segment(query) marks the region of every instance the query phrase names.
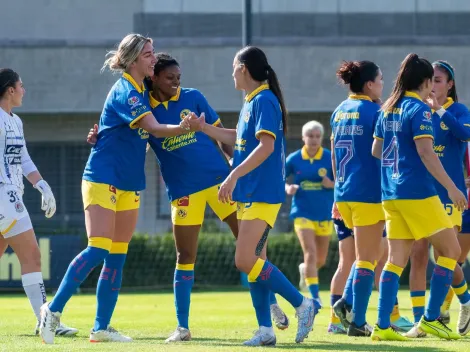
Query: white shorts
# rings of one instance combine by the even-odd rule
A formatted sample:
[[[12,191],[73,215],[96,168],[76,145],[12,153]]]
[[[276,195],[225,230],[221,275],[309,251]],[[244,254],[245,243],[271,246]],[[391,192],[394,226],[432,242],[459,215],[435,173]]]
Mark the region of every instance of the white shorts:
[[[0,185],[0,234],[5,238],[13,237],[32,228],[31,221],[27,210],[23,202],[22,195],[22,190],[15,186],[11,185]]]

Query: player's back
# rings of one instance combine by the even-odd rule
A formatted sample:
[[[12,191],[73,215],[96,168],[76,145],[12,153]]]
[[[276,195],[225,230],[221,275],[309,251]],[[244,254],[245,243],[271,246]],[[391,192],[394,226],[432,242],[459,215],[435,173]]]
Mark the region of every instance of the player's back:
[[[134,80],[129,80],[125,74],[114,85],[107,96],[100,119],[97,144],[92,148],[85,170],[83,178],[92,182],[110,184],[121,190],[130,191],[139,191],[145,189],[145,176],[144,171],[146,146],[149,135],[146,131],[140,128],[135,128],[134,124],[141,118],[150,113],[150,108],[147,91],[136,86]]]
[[[431,110],[420,98],[416,93],[406,92],[391,111],[382,111],[377,122],[376,137],[383,140],[382,163],[382,200],[401,199],[424,199],[436,195],[433,178],[421,160],[414,140],[422,138],[433,138],[432,117]]]
[[[331,119],[332,137],[334,144],[336,174],[335,191],[335,201],[381,203],[380,190],[380,162],[372,156],[373,133],[378,113],[380,107],[367,96],[359,95],[351,95],[348,99],[342,102],[333,113]]]

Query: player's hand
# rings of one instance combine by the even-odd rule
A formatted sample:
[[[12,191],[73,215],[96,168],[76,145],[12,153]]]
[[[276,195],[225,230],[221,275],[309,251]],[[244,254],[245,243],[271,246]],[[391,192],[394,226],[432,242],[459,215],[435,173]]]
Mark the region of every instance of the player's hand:
[[[468,208],[467,207],[467,201],[464,194],[456,187],[455,186],[450,190],[448,191],[448,195],[451,200],[456,208],[461,211],[463,211]]]
[[[434,93],[431,92],[425,102],[431,109],[435,110],[435,111],[440,109],[442,107],[438,102],[436,97]]]
[[[336,203],[334,203],[332,209],[332,218],[335,219],[342,220],[341,214],[340,214],[338,209]]]
[[[93,128],[91,128],[88,134],[87,139],[87,143],[92,144],[90,145],[95,145],[97,141],[98,131],[98,126],[96,123]]]
[[[232,195],[237,183],[238,179],[237,177],[233,175],[233,171],[224,181],[221,185],[218,192],[218,198],[220,202],[225,203],[229,203],[233,201],[232,199]]]
[[[187,114],[180,123],[179,126],[183,129],[189,131],[190,131],[190,125],[189,120],[190,116],[192,113],[188,114]]]
[[[465,180],[465,184],[466,188],[470,188],[470,177],[467,177]]]
[[[326,176],[324,176],[322,180],[322,186],[325,188],[330,188],[328,189],[334,188],[334,183],[335,185],[334,181],[333,181]]]
[[[41,179],[33,186],[42,194],[42,198],[41,209],[46,212],[45,213],[46,218],[50,218],[55,214],[56,210],[56,201],[52,191],[50,187],[46,181]]]
[[[205,122],[205,115],[204,111],[199,117],[194,113],[192,111],[192,113],[188,115],[190,126],[190,130],[193,131],[202,131],[204,130]]]
[[[293,184],[291,184],[286,186],[286,192],[287,194],[292,196],[296,194],[297,190],[299,189],[299,185]]]

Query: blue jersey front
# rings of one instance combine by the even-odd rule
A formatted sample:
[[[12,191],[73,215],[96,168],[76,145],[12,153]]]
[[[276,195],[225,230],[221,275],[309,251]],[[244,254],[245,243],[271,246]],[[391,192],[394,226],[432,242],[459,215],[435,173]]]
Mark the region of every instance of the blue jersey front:
[[[282,114],[278,100],[268,85],[262,85],[245,98],[245,102],[240,114],[237,126],[237,134],[233,160],[233,168],[241,164],[253,151],[259,144],[259,138],[262,133],[270,134],[275,138],[274,151],[262,164],[238,180],[236,187],[233,193],[233,200],[244,203],[259,202],[274,204],[282,203],[285,199],[285,140],[283,130]]]
[[[228,162],[217,144],[203,132],[190,132],[179,136],[160,138],[150,136],[149,143],[157,157],[169,199],[174,200],[195,193],[223,182],[230,172]],[[153,113],[159,123],[177,125],[188,113],[193,112],[198,115],[205,113],[206,122],[215,125],[219,124],[220,120],[216,112],[212,109],[203,95],[196,89],[179,88],[178,93],[167,102],[158,102],[150,95],[150,102]]]
[[[432,114],[430,108],[420,99],[419,95],[412,92],[406,92],[405,96],[400,99],[392,111],[381,112],[376,126],[375,137],[383,140],[382,163],[382,200],[405,199],[423,199],[437,195],[434,185],[434,179],[424,165],[417,151],[415,140],[421,138],[433,138]]]
[[[132,77],[125,72],[122,77],[115,83],[109,92],[100,118],[97,143],[93,146],[83,174],[83,179],[88,181],[112,185],[121,190],[128,191],[139,191],[145,189],[145,175],[144,171],[146,146],[149,136],[148,132],[140,128],[135,128],[135,124],[143,117],[151,113],[148,94],[144,86],[139,87]]]
[[[380,107],[367,96],[359,95],[351,95],[348,99],[342,102],[333,113],[331,119],[332,137],[334,144],[336,174],[335,185],[335,202],[354,202],[381,203],[380,184],[380,162],[371,155],[373,135],[378,113]]]
[[[323,221],[331,219],[331,212],[334,199],[334,193],[333,189],[323,188],[322,182],[325,175],[333,181],[331,158],[331,154],[329,150],[321,148],[313,158],[310,158],[304,146],[303,148],[289,155],[286,161],[286,177],[293,176],[293,184],[299,185],[299,188],[293,197],[290,215],[291,219],[300,218],[306,218],[313,221]]]
[[[467,193],[465,185],[463,161],[468,139],[470,138],[470,114],[468,110],[464,105],[454,101],[449,97],[447,101],[442,107],[447,110],[441,118],[437,113],[433,113],[433,125],[435,142],[434,149],[447,173],[459,189],[465,194]],[[442,203],[452,203],[445,188],[435,179],[435,186]]]

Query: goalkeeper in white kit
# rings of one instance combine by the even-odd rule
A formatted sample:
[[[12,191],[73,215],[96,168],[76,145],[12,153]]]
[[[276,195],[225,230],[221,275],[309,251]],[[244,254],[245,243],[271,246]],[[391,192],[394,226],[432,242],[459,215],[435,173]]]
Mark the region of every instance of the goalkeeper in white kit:
[[[13,108],[21,106],[25,91],[19,75],[11,69],[3,68],[0,72],[0,258],[8,246],[12,247],[18,258],[21,266],[22,282],[26,294],[37,318],[36,335],[39,331],[40,308],[46,301],[46,294],[41,271],[40,253],[30,217],[22,199],[24,187],[23,182],[23,175],[42,195],[42,202],[41,209],[45,211],[45,215],[48,219],[53,216],[56,210],[56,202],[51,189],[47,182],[43,179],[29,155],[26,146],[21,119],[12,112]],[[79,330],[62,325],[57,328],[56,335],[76,335]]]

